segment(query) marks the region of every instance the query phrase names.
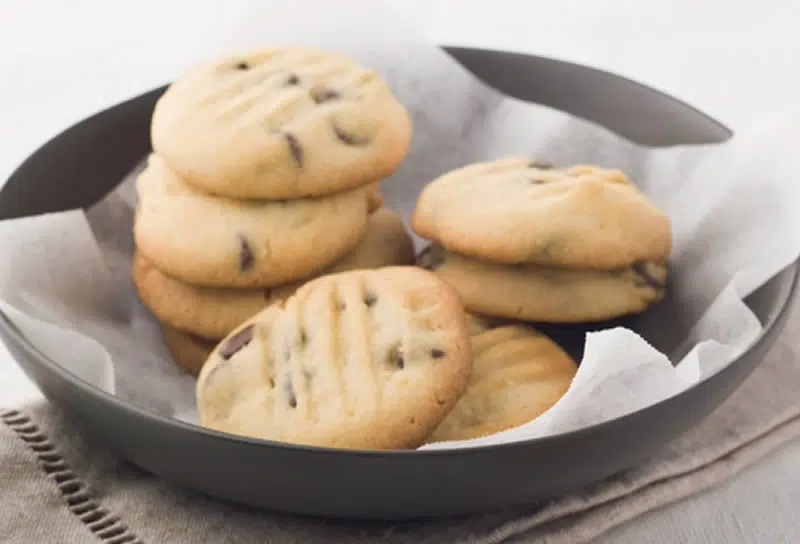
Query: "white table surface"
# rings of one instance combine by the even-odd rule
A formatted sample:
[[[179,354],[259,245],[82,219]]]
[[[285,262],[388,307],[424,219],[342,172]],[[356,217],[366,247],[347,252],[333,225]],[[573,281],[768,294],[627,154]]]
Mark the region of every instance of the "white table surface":
[[[547,2],[526,0],[386,0],[438,43],[518,50],[560,58],[610,70],[661,89],[688,102],[736,129],[761,114],[794,107],[800,86],[795,57],[800,48],[800,3],[795,0],[565,0]],[[112,2],[100,0],[0,0],[0,180],[4,180],[16,165],[39,144],[78,119],[116,101],[168,80],[175,68],[158,56],[162,48],[179,48],[197,56],[205,37],[235,16],[237,1],[203,0]],[[601,542],[668,543],[763,543],[800,542],[800,516],[793,505],[800,504],[799,441],[784,448],[737,477],[710,491],[641,517],[608,533]],[[41,396],[0,345],[0,405],[12,406]],[[122,70],[129,72],[123,85],[112,76]]]

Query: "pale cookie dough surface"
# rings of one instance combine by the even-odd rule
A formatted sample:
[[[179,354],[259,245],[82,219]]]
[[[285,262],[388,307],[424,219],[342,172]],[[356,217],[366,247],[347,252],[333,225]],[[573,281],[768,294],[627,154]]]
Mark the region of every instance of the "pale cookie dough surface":
[[[456,294],[449,286],[427,271],[413,267],[391,267],[378,270],[355,271],[325,276],[303,285],[286,303],[270,306],[222,341],[202,370],[197,386],[197,404],[202,426],[230,433],[291,443],[341,448],[402,449],[419,447],[457,402],[468,386],[472,367],[466,317]]]
[[[577,370],[575,362],[554,342],[531,327],[520,325],[508,325],[475,332],[471,338],[473,361],[473,372],[469,387],[464,395],[428,440],[433,442],[471,439],[502,431],[528,422],[543,413],[559,400],[568,389]]]
[[[411,134],[411,118],[378,74],[339,54],[295,47],[275,47],[244,52],[198,65],[178,78],[157,102],[152,119],[151,136],[154,149],[192,185],[212,194],[245,199],[261,198],[278,199],[323,195],[365,185],[388,176],[398,167],[408,151]]]
[[[531,263],[553,266],[588,268],[615,268],[641,261],[666,259],[671,250],[672,239],[670,221],[620,171],[588,166],[576,166],[564,169],[555,169],[523,157],[506,157],[490,162],[473,164],[447,173],[425,186],[418,199],[410,222],[416,233],[452,251],[477,258],[508,264]]]
[[[667,269],[663,263],[645,262],[613,270],[555,268],[535,265],[503,265],[462,256],[445,250],[437,245],[430,245],[417,258],[419,265],[432,271],[456,289],[464,305],[469,311],[490,316],[531,321],[568,323],[605,320],[642,311],[651,304],[661,300],[666,289]]]
[[[163,340],[166,347],[175,362],[191,374],[195,376],[199,374],[200,370],[218,342],[217,341],[199,337],[183,331],[174,328],[162,323],[160,327]]]
[[[132,276],[140,299],[158,319],[180,329],[209,338],[223,338],[242,323],[269,305],[287,298],[307,281],[303,280],[268,288],[242,289],[199,287],[183,283],[161,272],[137,252],[133,257]],[[358,246],[323,273],[335,273],[351,270],[377,268],[386,266],[414,264],[414,255],[411,239],[399,215],[385,207],[369,216],[365,234]]]
[[[353,249],[363,236],[367,220],[367,201],[364,188],[324,197],[283,201],[239,201],[210,196],[193,189],[181,181],[158,156],[152,155],[147,167],[137,179],[139,201],[134,224],[135,243],[139,251],[160,270],[184,282],[197,285],[223,287],[252,287],[277,285],[309,276],[322,270]]]

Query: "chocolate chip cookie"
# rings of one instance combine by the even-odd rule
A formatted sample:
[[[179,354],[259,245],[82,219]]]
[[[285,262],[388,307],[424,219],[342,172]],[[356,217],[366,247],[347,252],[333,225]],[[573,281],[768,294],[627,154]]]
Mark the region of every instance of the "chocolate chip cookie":
[[[504,264],[529,263],[550,266],[585,268],[618,268],[641,262],[664,260],[670,254],[672,239],[669,219],[618,170],[582,165],[565,168],[553,168],[528,158],[511,156],[488,162],[472,164],[445,174],[427,185],[419,196],[411,221],[412,228],[421,236],[463,255]]]
[[[557,344],[531,327],[520,325],[509,325],[477,332],[470,338],[473,357],[473,371],[469,387],[464,395],[427,441],[432,442],[470,439],[496,433],[528,422],[543,413],[559,400],[568,389],[577,370],[577,365]]]
[[[152,118],[151,135],[153,147],[187,183],[207,193],[239,199],[287,199],[326,195],[365,185],[388,176],[398,167],[408,151],[411,133],[411,119],[379,74],[339,54],[300,47],[269,47],[227,56],[195,66],[172,83],[156,104]]]
[[[140,299],[158,319],[180,329],[210,338],[222,338],[266,306],[284,300],[296,291],[306,280],[264,288],[243,289],[200,287],[186,284],[170,277],[156,268],[138,252],[133,259],[132,276]],[[399,215],[386,208],[381,208],[369,217],[365,234],[357,247],[322,273],[332,273],[397,265],[409,265],[415,263],[411,239]]]
[[[221,287],[256,287],[277,285],[310,276],[321,271],[353,249],[363,236],[367,220],[367,200],[364,187],[323,197],[280,201],[241,201],[207,195],[187,185],[156,155],[152,155],[146,168],[137,179],[139,200],[134,227],[135,242],[138,249],[147,259],[165,273],[183,282],[195,285]]]
[[[456,289],[465,307],[470,311],[491,316],[543,322],[579,322],[603,320],[643,311],[649,305],[662,299],[666,288],[667,270],[663,262],[638,262],[629,266],[608,270],[559,268],[528,264],[518,265],[505,265],[463,256],[446,250],[437,245],[431,245],[420,254],[417,260],[419,265],[434,272]]]
[[[324,276],[304,285],[284,303],[272,305],[242,325],[219,344],[203,368],[197,384],[197,403],[201,425],[225,432],[292,443],[342,448],[399,449],[418,447],[431,434],[465,391],[471,375],[471,355],[465,315],[455,292],[433,274],[416,267],[389,267],[376,270],[353,271]]]

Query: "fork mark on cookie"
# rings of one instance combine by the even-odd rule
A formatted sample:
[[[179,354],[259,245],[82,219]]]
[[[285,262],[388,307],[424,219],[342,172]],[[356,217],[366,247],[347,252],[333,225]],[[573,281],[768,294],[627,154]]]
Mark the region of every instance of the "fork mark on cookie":
[[[349,132],[344,129],[337,123],[334,120],[331,124],[333,130],[337,138],[344,144],[349,146],[360,147],[366,146],[370,143],[370,139],[366,137],[356,135]]]
[[[283,137],[286,141],[289,148],[291,154],[294,160],[299,167],[303,167],[303,151],[301,146],[297,138],[292,134],[287,132],[283,132]]]
[[[288,374],[284,385],[285,393],[287,397],[287,403],[289,407],[293,408],[297,408],[297,398],[294,389],[293,383],[291,378]]]

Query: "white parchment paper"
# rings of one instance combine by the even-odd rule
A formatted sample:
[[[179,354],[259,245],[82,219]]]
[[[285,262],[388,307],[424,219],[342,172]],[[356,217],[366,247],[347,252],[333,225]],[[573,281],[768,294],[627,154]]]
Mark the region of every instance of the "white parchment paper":
[[[569,431],[627,414],[676,394],[729,363],[761,334],[763,325],[741,300],[800,255],[800,221],[793,209],[800,200],[795,142],[800,141],[799,116],[764,119],[724,144],[655,150],[639,147],[595,125],[543,107],[511,99],[483,85],[446,54],[402,24],[398,17],[375,2],[307,0],[301,3],[254,3],[241,13],[241,27],[229,37],[220,37],[215,54],[265,44],[302,44],[339,51],[380,72],[412,114],[414,129],[411,151],[397,174],[381,183],[387,204],[407,218],[422,187],[438,175],[470,162],[520,153],[559,164],[591,163],[623,169],[673,221],[674,249],[670,259],[671,283],[667,299],[637,320],[634,330],[616,327],[588,334],[581,366],[568,393],[551,409],[528,424],[478,440],[428,445],[424,448],[463,447],[524,439]],[[173,363],[162,344],[155,321],[136,299],[129,275],[135,197],[131,174],[116,190],[88,212],[74,211],[0,222],[0,308],[40,350],[83,379],[155,413],[195,422],[193,380]]]

